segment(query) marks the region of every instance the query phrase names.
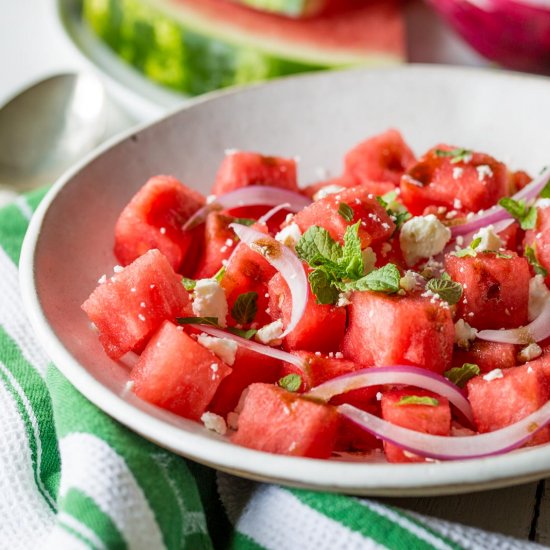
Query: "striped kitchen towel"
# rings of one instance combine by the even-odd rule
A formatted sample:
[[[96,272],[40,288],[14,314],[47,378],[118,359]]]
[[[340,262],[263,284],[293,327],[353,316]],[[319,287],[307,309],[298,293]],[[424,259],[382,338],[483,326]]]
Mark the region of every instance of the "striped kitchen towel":
[[[24,315],[18,287],[17,262],[28,222],[43,193],[39,192],[22,197],[0,210],[0,453],[0,549],[20,549],[185,549],[194,550],[216,548],[255,549],[267,548],[278,549],[448,549],[471,548],[526,549],[536,545],[410,513],[370,500],[255,483],[220,474],[170,453],[141,438],[104,414],[77,392],[42,352]]]

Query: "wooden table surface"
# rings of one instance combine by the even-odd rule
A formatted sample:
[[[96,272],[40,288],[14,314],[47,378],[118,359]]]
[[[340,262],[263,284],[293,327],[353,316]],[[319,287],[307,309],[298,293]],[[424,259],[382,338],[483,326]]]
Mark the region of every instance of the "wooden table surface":
[[[507,488],[460,495],[423,498],[393,498],[379,499],[386,503],[426,515],[476,528],[494,532],[550,547],[550,479]]]

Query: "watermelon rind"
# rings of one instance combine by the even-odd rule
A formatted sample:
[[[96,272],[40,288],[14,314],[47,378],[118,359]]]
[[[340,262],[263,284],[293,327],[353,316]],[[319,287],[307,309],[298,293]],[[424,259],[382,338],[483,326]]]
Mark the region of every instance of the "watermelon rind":
[[[315,14],[323,8],[325,2],[313,0],[233,0],[242,4],[258,10],[270,12],[290,17],[301,17]]]
[[[351,50],[312,47],[292,41],[286,42],[273,36],[265,37],[251,28],[244,32],[239,26],[207,17],[193,6],[168,0],[83,0],[83,17],[94,33],[122,58],[152,80],[183,93],[194,95],[225,87],[250,83],[296,73],[361,65],[376,66],[394,64],[404,61],[396,52]]]

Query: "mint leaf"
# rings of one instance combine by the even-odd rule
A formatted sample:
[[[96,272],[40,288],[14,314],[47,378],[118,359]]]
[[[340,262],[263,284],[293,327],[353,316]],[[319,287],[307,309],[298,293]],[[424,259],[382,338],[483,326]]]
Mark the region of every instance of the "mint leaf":
[[[203,324],[213,326],[219,328],[218,318],[214,317],[177,317],[176,320],[179,324]]]
[[[218,271],[212,278],[219,282],[223,279],[223,275],[224,276],[226,271],[226,267],[224,266],[222,266]]]
[[[296,374],[290,374],[283,377],[278,381],[278,385],[288,391],[293,392],[297,392],[302,384],[302,379],[300,375]]]
[[[355,279],[361,278],[364,274],[364,266],[360,239],[358,233],[360,222],[359,220],[356,224],[347,227],[344,237],[344,245],[342,251],[342,256],[338,263],[345,273],[348,278]]]
[[[239,295],[234,304],[231,311],[232,317],[240,324],[248,324],[253,321],[257,313],[257,307],[258,293],[253,291]]]
[[[187,291],[193,291],[196,285],[196,281],[192,279],[185,277],[181,277],[181,282],[184,287]]]
[[[307,262],[310,266],[315,267],[327,264],[331,264],[336,268],[338,260],[342,257],[342,247],[332,238],[327,230],[318,226],[311,226],[299,239],[295,246],[296,252],[299,258]]]
[[[550,177],[542,190],[539,195],[541,199],[542,198],[550,198]]]
[[[482,240],[482,237],[478,237],[474,239],[473,239],[469,246],[470,246],[470,248],[475,250]]]
[[[349,284],[346,289],[361,290],[367,290],[386,293],[389,294],[397,292],[400,288],[400,283],[401,275],[396,265],[391,263],[388,263],[382,267],[374,270],[360,279]]]
[[[233,221],[233,223],[235,223],[247,226],[252,226],[255,222],[256,224],[256,220],[251,218],[234,218]]]
[[[439,400],[435,398],[427,396],[421,396],[412,395],[408,396],[403,396],[397,403],[398,406],[407,405],[423,405],[434,406],[434,407],[439,405]]]
[[[454,148],[456,149],[448,150],[436,149],[434,154],[438,157],[450,157],[453,164],[461,162],[469,162],[472,157],[472,151],[462,148]]]
[[[455,367],[448,370],[444,372],[444,376],[459,387],[463,388],[470,379],[480,374],[480,368],[475,364],[469,363],[465,363],[460,367]]]
[[[536,246],[534,243],[533,247],[526,245],[525,248],[524,255],[532,267],[536,274],[542,275],[544,277],[548,276],[548,271],[540,264],[536,256]]]
[[[316,297],[317,303],[322,304],[336,304],[339,296],[339,289],[332,285],[334,281],[330,274],[324,268],[317,268],[309,274],[308,278],[312,292]]]
[[[509,197],[505,197],[499,200],[498,204],[510,213],[511,216],[520,222],[520,227],[524,230],[532,229],[535,227],[537,219],[537,210],[535,206],[527,207],[524,199],[517,201]]]
[[[225,329],[231,333],[241,337],[249,340],[250,339],[258,332],[256,329],[250,329],[248,330],[240,329],[233,327],[229,327]]]
[[[343,202],[339,204],[338,213],[345,221],[350,222],[352,221],[354,216],[354,212],[352,208],[346,203]]]
[[[450,305],[456,304],[460,299],[462,295],[463,289],[461,284],[446,278],[436,279],[435,278],[428,281],[426,285],[427,289],[438,295],[441,299],[445,301]]]

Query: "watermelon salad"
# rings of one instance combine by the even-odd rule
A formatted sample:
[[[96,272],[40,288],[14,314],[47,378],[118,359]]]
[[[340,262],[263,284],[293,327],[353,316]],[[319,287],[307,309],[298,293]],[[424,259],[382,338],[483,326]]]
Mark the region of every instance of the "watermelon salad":
[[[83,306],[107,355],[116,361],[129,353],[139,355],[130,374],[129,388],[142,400],[199,423],[236,444],[267,452],[314,458],[384,457],[390,462],[416,462],[483,457],[550,441],[550,168],[532,176],[512,169],[488,154],[449,144],[437,144],[418,158],[397,130],[391,129],[358,144],[345,154],[341,175],[299,188],[296,160],[243,151],[227,150],[207,197],[169,175],[151,177],[122,211],[114,229],[114,252],[119,262],[111,276],[103,275]]]

